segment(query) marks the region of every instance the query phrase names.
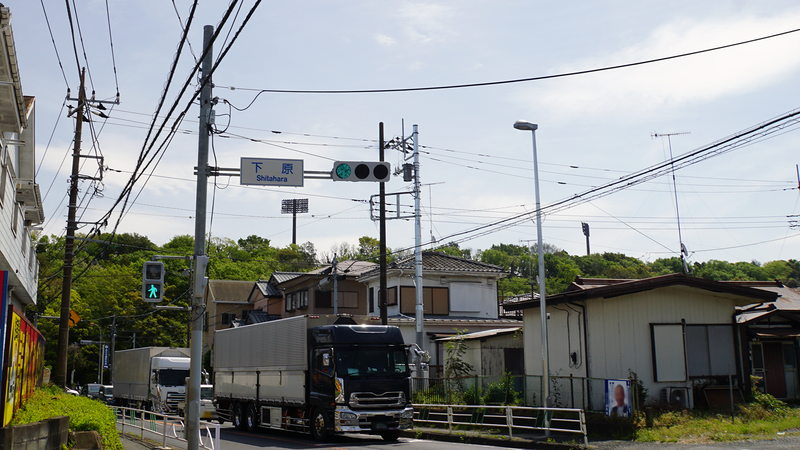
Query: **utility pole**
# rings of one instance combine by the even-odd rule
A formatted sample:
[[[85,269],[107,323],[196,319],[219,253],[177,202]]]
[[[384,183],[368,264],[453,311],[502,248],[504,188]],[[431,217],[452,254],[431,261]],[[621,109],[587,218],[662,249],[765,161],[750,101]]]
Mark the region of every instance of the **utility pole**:
[[[66,231],[64,264],[63,269],[62,292],[60,315],[56,369],[54,380],[56,385],[65,388],[67,380],[67,354],[69,342],[69,327],[73,264],[74,258],[74,237],[77,226],[76,221],[80,161],[80,150],[82,135],[82,127],[85,104],[85,68],[82,67],[77,107],[73,111],[76,115],[73,156],[69,195],[68,216]]]
[[[334,252],[334,257],[332,263],[333,285],[333,303],[334,315],[338,314],[338,273],[337,275],[338,261],[337,256]]]
[[[115,350],[116,330],[116,321],[117,315],[114,313],[112,325],[111,346],[109,357],[109,365],[111,384],[113,384],[114,376],[114,354]]]
[[[421,221],[420,198],[421,194],[419,173],[420,169],[419,159],[418,124],[413,125],[413,154],[415,213],[415,286],[416,302],[415,306],[416,342],[423,352],[425,348],[424,341],[424,317],[423,294],[422,258],[421,239]],[[422,368],[422,354],[418,354],[417,369],[417,377],[425,377]],[[398,211],[400,206],[398,201]],[[406,145],[403,141],[402,145]]]
[[[194,276],[192,309],[190,313],[192,317],[192,326],[190,348],[190,377],[186,400],[187,450],[197,450],[199,446],[200,431],[199,424],[199,411],[202,359],[202,336],[205,282],[205,274],[208,258],[205,253],[206,215],[208,171],[208,153],[210,129],[210,118],[212,111],[212,81],[210,73],[213,65],[212,37],[214,30],[213,26],[207,24],[204,28],[204,57],[202,63],[198,149],[196,213],[194,248]]]
[[[379,196],[380,204],[379,232],[380,246],[380,270],[379,293],[380,316],[382,325],[388,325],[387,294],[387,280],[386,267],[387,263],[386,246],[386,218],[385,195],[385,186],[384,182],[380,182]],[[384,162],[384,151],[385,147],[384,140],[384,125],[381,121],[379,124],[379,161]]]

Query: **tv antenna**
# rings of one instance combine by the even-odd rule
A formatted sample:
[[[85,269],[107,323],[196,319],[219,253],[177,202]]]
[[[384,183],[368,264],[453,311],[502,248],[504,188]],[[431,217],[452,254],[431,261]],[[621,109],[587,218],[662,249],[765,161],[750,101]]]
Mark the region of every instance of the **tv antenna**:
[[[686,260],[688,257],[688,251],[682,241],[681,227],[677,191],[673,154],[671,144],[671,136],[688,135],[692,133],[688,132],[660,133],[655,132],[651,134],[651,138],[667,138],[670,155],[670,163],[672,175],[673,187],[675,202],[677,224],[679,240],[681,261],[684,271],[684,273],[689,274],[688,266]]]

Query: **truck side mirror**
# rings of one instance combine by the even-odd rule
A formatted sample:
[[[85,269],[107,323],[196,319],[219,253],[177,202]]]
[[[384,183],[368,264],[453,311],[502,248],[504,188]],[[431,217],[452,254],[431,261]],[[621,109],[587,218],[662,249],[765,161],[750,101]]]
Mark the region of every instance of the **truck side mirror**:
[[[151,377],[153,385],[158,383],[158,375],[157,371],[153,371]]]
[[[327,353],[324,353],[322,356],[323,367],[330,367],[332,363],[332,361],[331,354]]]

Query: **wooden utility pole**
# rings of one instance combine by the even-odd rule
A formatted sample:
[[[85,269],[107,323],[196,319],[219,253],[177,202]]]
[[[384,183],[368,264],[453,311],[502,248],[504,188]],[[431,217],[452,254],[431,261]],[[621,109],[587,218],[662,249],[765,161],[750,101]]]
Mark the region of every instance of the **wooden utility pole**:
[[[76,122],[74,139],[72,169],[70,179],[69,201],[65,245],[65,252],[63,268],[62,294],[60,314],[56,370],[54,380],[55,384],[62,387],[66,386],[67,380],[67,353],[69,342],[69,327],[73,264],[74,258],[74,237],[77,226],[76,219],[80,158],[83,116],[85,108],[85,67],[81,72],[80,85],[77,108],[72,111],[76,116]]]

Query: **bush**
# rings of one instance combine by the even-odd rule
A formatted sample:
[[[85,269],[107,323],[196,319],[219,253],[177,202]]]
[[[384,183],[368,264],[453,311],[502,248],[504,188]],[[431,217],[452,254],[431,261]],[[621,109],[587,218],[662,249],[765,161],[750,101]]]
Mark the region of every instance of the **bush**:
[[[512,405],[522,403],[521,394],[514,390],[512,386],[512,377],[508,372],[502,380],[490,384],[487,388],[483,397],[483,403],[489,405],[494,404]]]
[[[116,427],[116,417],[112,409],[108,408],[104,403],[84,397],[78,397],[67,394],[60,388],[50,385],[38,389],[26,400],[9,425],[18,425],[36,422],[53,417],[65,415],[70,417],[69,424],[71,431],[96,431],[102,436],[104,448],[111,450],[119,450],[123,449]]]

